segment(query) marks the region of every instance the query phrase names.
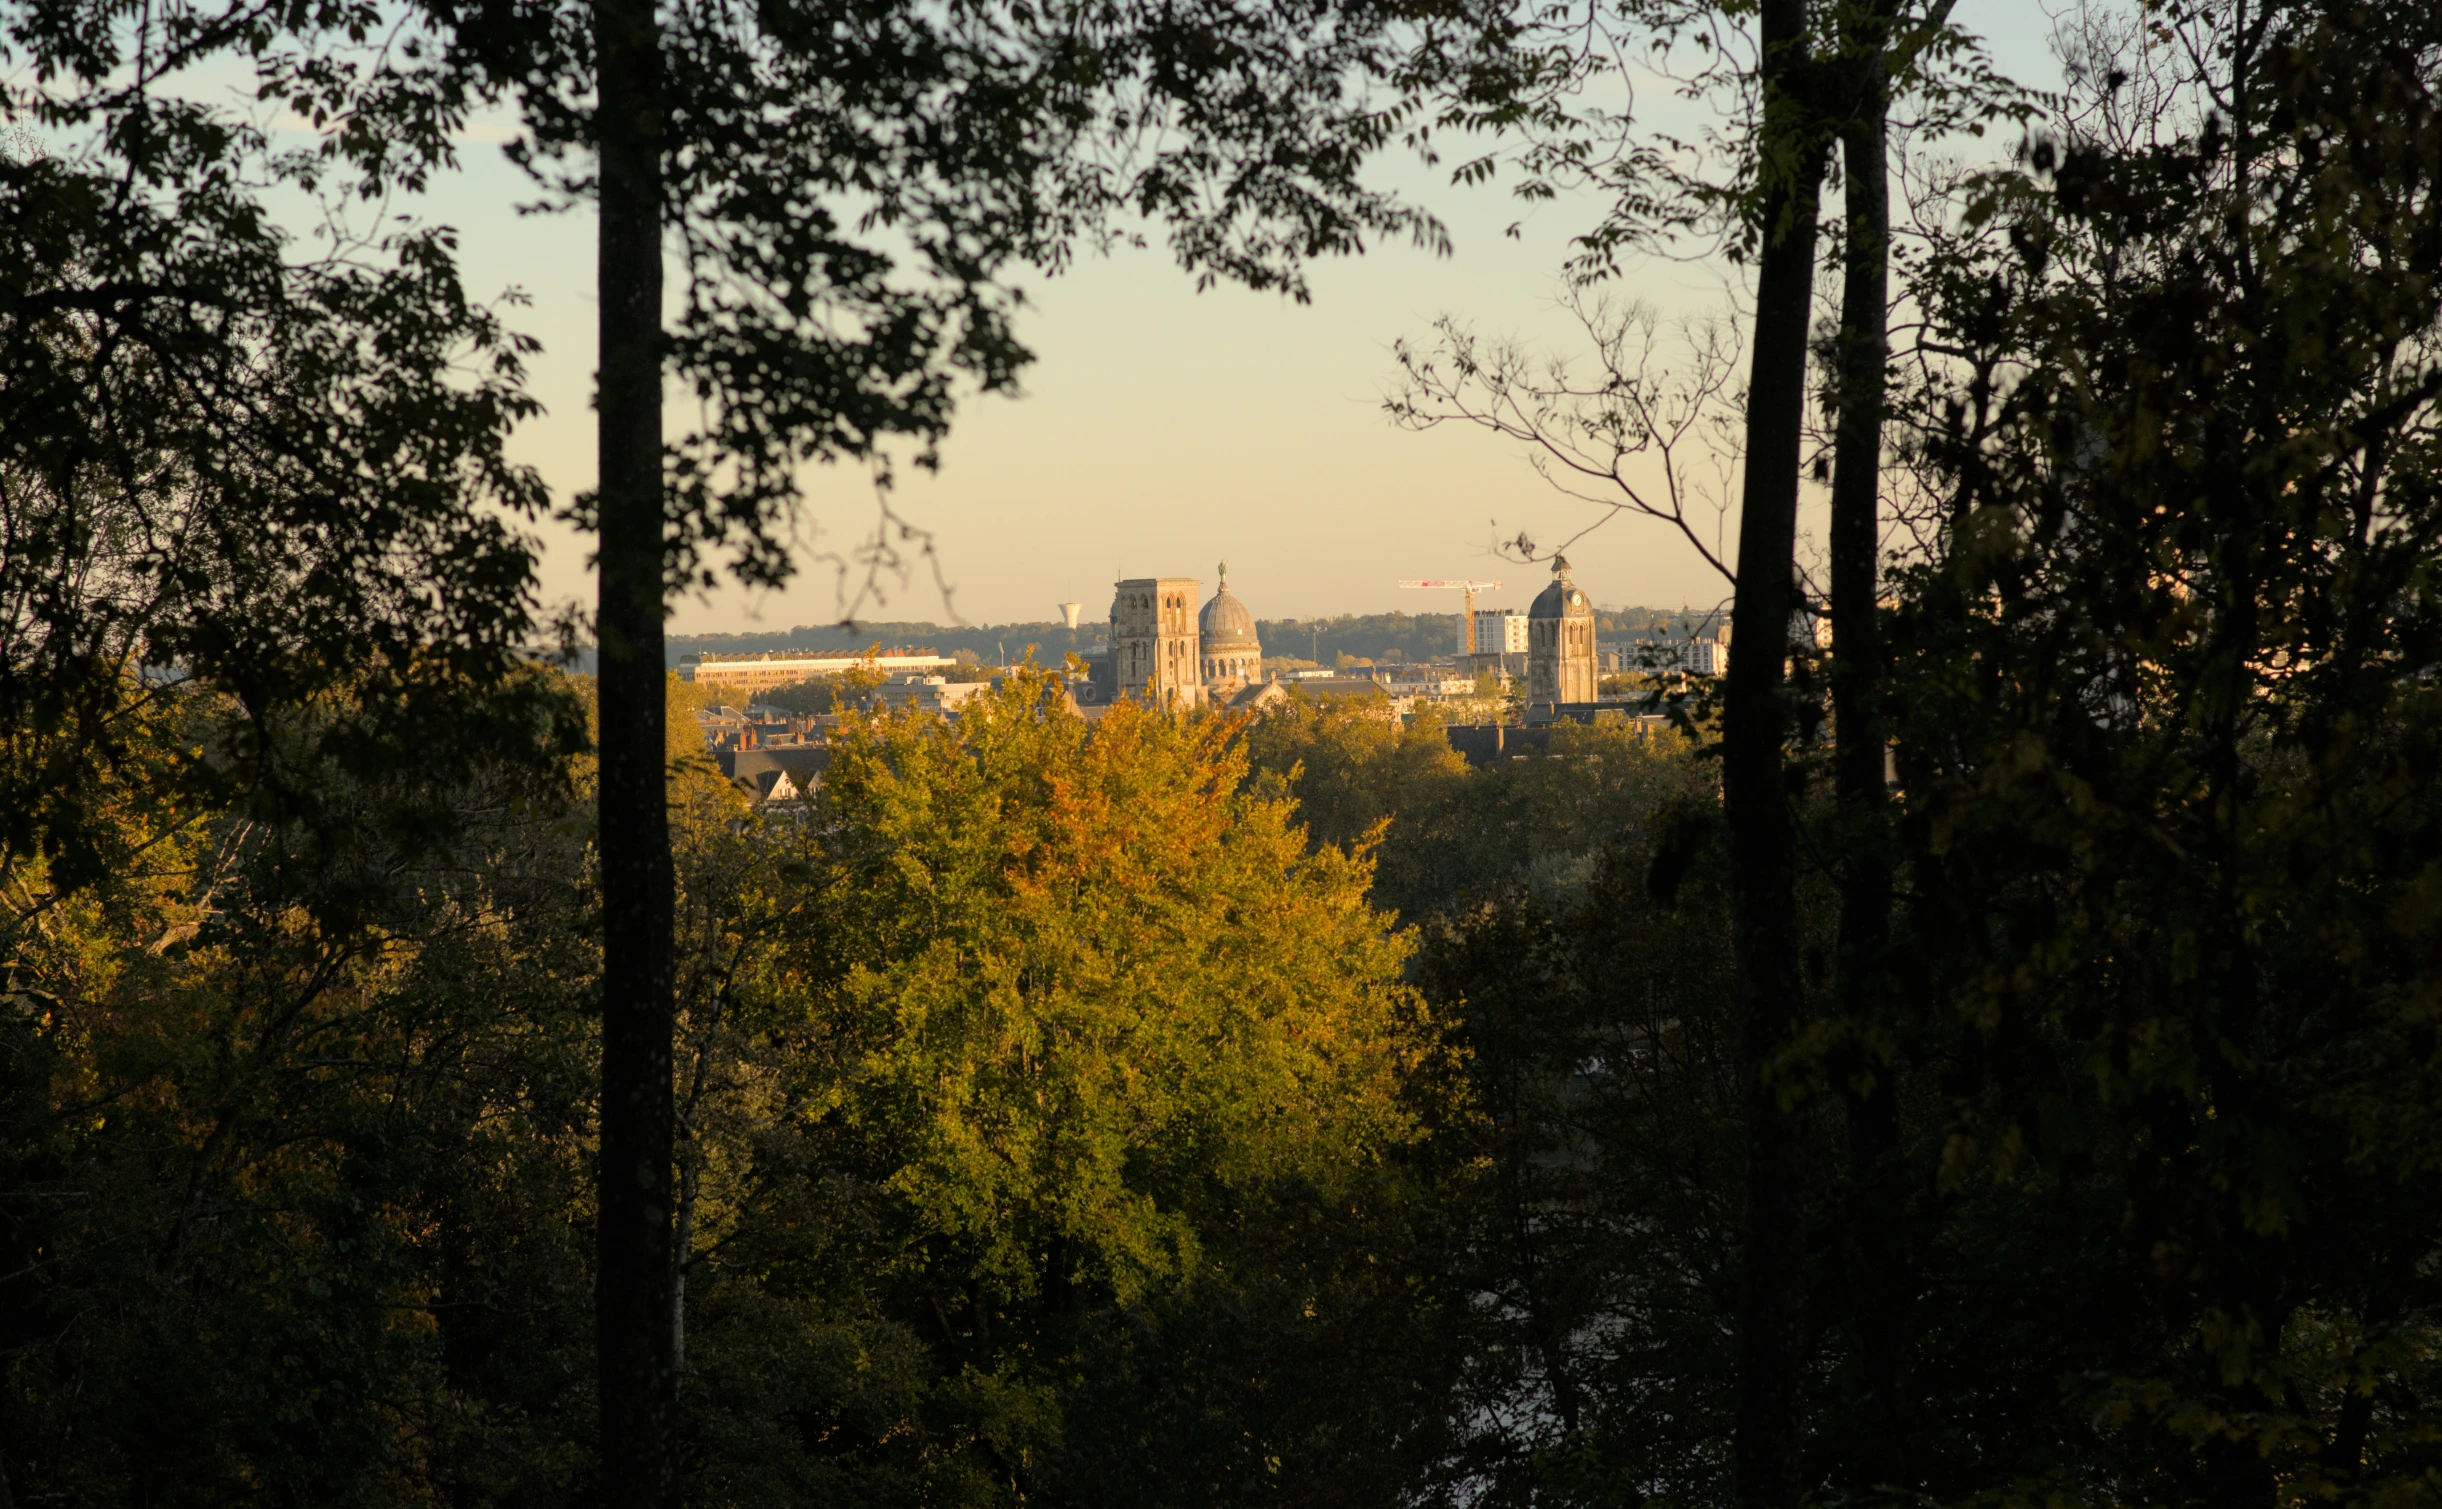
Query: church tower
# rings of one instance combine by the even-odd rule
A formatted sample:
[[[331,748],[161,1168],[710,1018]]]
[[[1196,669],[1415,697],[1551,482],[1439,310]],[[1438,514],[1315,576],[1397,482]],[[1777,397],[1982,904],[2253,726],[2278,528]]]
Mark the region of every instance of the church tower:
[[[1528,679],[1525,714],[1529,722],[1548,722],[1557,716],[1560,704],[1590,704],[1597,700],[1596,620],[1591,603],[1573,583],[1566,558],[1554,557],[1554,579],[1534,601],[1528,615]]]
[[[1117,581],[1110,616],[1110,656],[1117,695],[1154,708],[1190,708],[1203,704],[1196,611],[1197,582],[1191,578],[1142,578]]]

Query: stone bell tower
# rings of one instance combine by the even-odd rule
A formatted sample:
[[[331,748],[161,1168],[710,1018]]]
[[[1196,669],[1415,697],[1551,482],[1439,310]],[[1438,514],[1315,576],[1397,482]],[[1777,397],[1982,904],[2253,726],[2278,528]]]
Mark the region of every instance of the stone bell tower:
[[[1565,556],[1553,558],[1554,581],[1534,600],[1528,615],[1528,676],[1526,714],[1529,721],[1550,721],[1562,704],[1595,702],[1598,695],[1595,613],[1584,592],[1574,585]]]
[[[1117,581],[1110,616],[1110,656],[1117,695],[1156,708],[1192,708],[1203,704],[1196,605],[1198,581],[1180,578],[1142,578]]]

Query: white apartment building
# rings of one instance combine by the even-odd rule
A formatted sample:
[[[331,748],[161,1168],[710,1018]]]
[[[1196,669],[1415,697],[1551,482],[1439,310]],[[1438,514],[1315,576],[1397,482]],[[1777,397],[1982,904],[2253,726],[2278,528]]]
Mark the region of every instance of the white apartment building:
[[[1701,637],[1688,640],[1662,640],[1624,646],[1623,669],[1663,673],[1676,672],[1706,676],[1719,676],[1727,673],[1729,646],[1712,637]]]
[[[1480,609],[1474,612],[1474,651],[1479,654],[1524,654],[1529,648],[1528,615],[1510,610]],[[1464,625],[1462,621],[1462,650],[1464,645]]]

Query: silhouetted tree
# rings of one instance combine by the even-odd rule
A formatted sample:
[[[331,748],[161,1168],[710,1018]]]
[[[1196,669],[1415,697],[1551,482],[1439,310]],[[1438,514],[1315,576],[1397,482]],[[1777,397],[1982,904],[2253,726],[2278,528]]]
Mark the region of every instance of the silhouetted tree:
[[[2070,107],[2012,170],[1988,176],[1916,286],[1947,350],[1918,437],[1941,510],[1932,557],[1905,577],[1896,712],[1905,813],[1905,1040],[1923,1078],[1912,1248],[1944,1274],[1895,1325],[1930,1339],[1981,1328],[2002,1346],[1922,1352],[1912,1399],[1957,1399],[1967,1357],[1991,1380],[1958,1437],[1912,1433],[1902,1486],[1947,1498],[2008,1486],[2116,1501],[2253,1504],[2420,1493],[2432,1477],[2433,1171],[2430,893],[2441,849],[2433,669],[2442,659],[2435,332],[2442,329],[2442,35],[2431,7],[2311,3],[2091,16],[2072,34]]]

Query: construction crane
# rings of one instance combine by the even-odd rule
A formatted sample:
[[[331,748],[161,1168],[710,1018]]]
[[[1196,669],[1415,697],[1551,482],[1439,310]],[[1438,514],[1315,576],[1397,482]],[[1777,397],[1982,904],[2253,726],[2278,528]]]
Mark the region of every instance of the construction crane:
[[[1449,589],[1462,591],[1464,606],[1462,617],[1465,630],[1465,653],[1471,656],[1477,653],[1475,626],[1475,599],[1477,592],[1497,589],[1504,585],[1498,581],[1452,580],[1429,579],[1425,580],[1405,580],[1398,583],[1401,588],[1418,589]]]

